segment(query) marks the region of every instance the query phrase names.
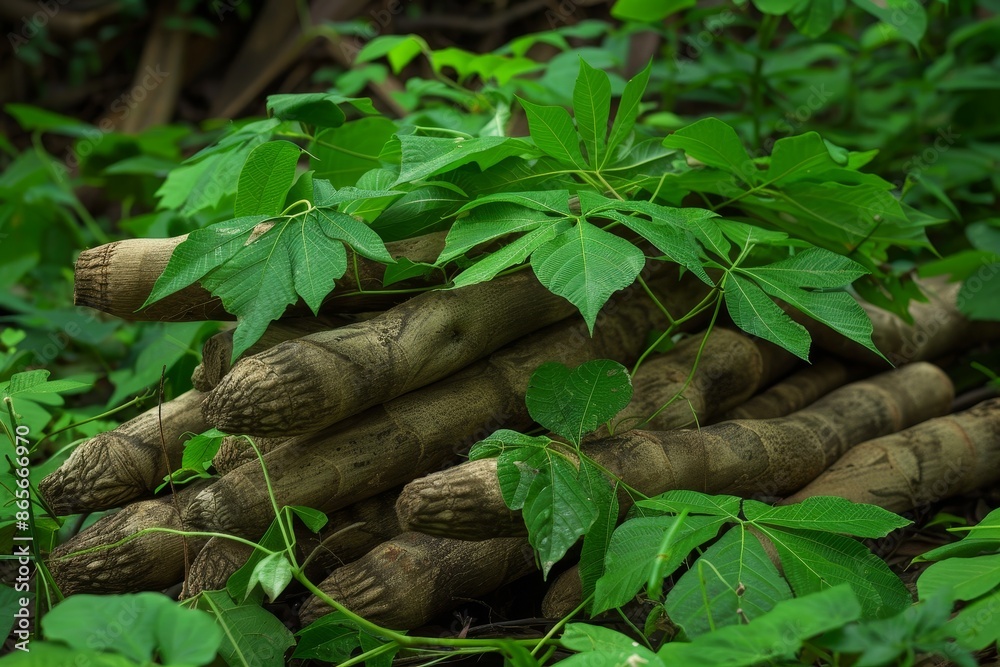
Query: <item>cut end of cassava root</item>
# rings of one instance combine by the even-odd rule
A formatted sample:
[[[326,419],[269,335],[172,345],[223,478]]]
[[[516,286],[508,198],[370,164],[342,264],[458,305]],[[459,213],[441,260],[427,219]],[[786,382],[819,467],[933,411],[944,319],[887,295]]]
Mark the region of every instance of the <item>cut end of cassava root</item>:
[[[476,542],[431,537],[420,533],[405,533],[380,545],[355,562],[336,570],[318,587],[332,598],[366,619],[392,629],[408,630],[424,624],[436,615],[453,607],[465,599],[480,596],[535,570],[533,553],[526,540],[519,538],[500,539]],[[300,619],[304,625],[333,610],[318,598],[312,596],[300,610]]]
[[[120,593],[162,589],[182,581],[184,574],[185,539],[189,556],[193,557],[204,542],[201,538],[188,538],[164,532],[150,532],[134,537],[141,531],[152,528],[184,529],[183,513],[188,503],[204,485],[195,484],[179,491],[176,496],[136,502],[111,515],[104,517],[79,534],[58,547],[48,556],[47,565],[62,593],[66,595],[78,593]]]
[[[183,434],[200,433],[209,428],[201,415],[200,406],[205,394],[192,389],[173,400],[152,408],[112,430],[98,435],[79,445],[62,466],[39,482],[39,489],[54,512],[61,516],[118,507],[134,499],[151,496],[166,474],[180,466],[183,449]]]

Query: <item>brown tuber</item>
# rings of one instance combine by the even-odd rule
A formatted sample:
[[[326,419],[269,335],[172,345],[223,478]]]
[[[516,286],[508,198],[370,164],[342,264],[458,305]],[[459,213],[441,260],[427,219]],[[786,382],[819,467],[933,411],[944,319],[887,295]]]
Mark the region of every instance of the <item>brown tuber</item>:
[[[152,408],[112,430],[98,435],[79,445],[62,465],[39,483],[39,490],[57,516],[114,508],[135,499],[151,496],[169,472],[179,467],[183,451],[182,436],[186,433],[198,434],[208,429],[199,409],[205,394],[191,390],[172,400]]]

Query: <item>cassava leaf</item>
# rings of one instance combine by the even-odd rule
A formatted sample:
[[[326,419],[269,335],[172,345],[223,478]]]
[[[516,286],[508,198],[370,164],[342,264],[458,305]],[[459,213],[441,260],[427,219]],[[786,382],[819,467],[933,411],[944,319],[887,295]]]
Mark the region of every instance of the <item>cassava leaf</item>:
[[[666,597],[665,607],[672,621],[682,627],[687,637],[692,638],[719,627],[742,624],[764,615],[779,602],[792,598],[792,592],[768,557],[758,539],[738,525],[729,530],[716,543],[709,547],[679,579]]]
[[[288,121],[298,121],[311,125],[328,128],[341,126],[347,118],[338,103],[345,99],[338,94],[328,93],[297,93],[295,94],[280,94],[270,95],[267,100],[267,109],[274,117]]]
[[[622,606],[632,599],[645,585],[656,562],[664,535],[678,521],[676,516],[642,517],[628,520],[615,530],[608,547],[603,576],[596,583],[593,613],[598,614],[610,608]],[[727,522],[727,517],[705,516],[687,516],[677,530],[671,551],[659,565],[661,576],[668,576],[681,565],[693,549],[716,536],[721,527]]]
[[[572,370],[557,361],[541,365],[531,376],[524,401],[532,418],[546,428],[579,445],[585,435],[612,418],[628,405],[632,395],[631,379],[627,370],[620,364],[611,360],[599,359],[586,362]]]
[[[573,125],[573,121],[566,109],[562,107],[537,105],[519,98],[518,99],[527,114],[530,135],[539,149],[565,165],[578,169],[586,169],[586,163],[580,150],[580,139]]]
[[[396,184],[416,181],[456,169],[471,162],[476,163],[482,171],[509,157],[523,155],[531,156],[538,155],[538,151],[529,143],[521,139],[498,136],[489,136],[470,138],[450,138],[404,135],[399,137],[402,154],[402,160]]]
[[[610,79],[604,71],[593,68],[581,58],[579,74],[573,91],[573,107],[578,130],[587,152],[587,161],[595,169],[602,165],[605,158],[607,128],[610,112],[611,90]]]
[[[811,178],[824,171],[838,166],[819,134],[815,132],[808,132],[801,135],[779,139],[774,145],[768,170],[758,176],[762,185],[782,185],[795,181]]]
[[[724,170],[735,176],[749,186],[753,186],[753,178],[756,168],[741,141],[733,128],[718,119],[710,117],[678,130],[663,140],[664,146],[683,150],[687,155],[706,165]]]
[[[768,538],[778,551],[785,576],[798,596],[820,591],[845,583],[850,584],[860,602],[864,616],[870,618],[883,618],[900,612],[911,604],[910,594],[904,584],[889,568],[885,561],[870,552],[866,547],[850,537],[812,530],[780,528],[757,524],[758,530]]]
[[[237,217],[258,215],[275,216],[282,212],[286,196],[292,186],[295,176],[295,168],[301,152],[299,147],[287,141],[271,141],[256,147],[247,158],[239,177],[234,212]]]
[[[628,138],[632,131],[639,113],[640,104],[646,89],[652,65],[652,61],[627,83],[621,98],[609,136],[605,156],[605,162],[616,148]]]
[[[644,266],[645,258],[642,252],[629,242],[584,221],[580,221],[572,228],[535,250],[531,258],[532,268],[539,281],[552,292],[567,299],[579,309],[591,332],[600,310],[613,293],[632,284]]]
[[[811,339],[805,328],[791,320],[756,284],[736,274],[731,274],[726,282],[724,297],[727,309],[735,324],[745,331],[783,347],[802,359],[807,360]]]
[[[877,506],[857,503],[838,497],[813,497],[792,505],[772,506],[752,500],[744,501],[743,510],[747,521],[791,528],[801,528],[871,538],[883,537],[893,530],[906,526],[912,522]]]

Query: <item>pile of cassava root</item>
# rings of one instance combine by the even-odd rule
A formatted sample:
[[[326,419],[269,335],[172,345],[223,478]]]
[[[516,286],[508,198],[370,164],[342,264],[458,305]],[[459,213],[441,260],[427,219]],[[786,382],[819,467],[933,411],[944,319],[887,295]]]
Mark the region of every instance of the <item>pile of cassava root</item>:
[[[250,557],[250,547],[231,540],[152,532],[126,539],[149,527],[229,534],[257,541],[274,518],[260,460],[243,438],[227,437],[213,463],[219,476],[154,496],[165,475],[179,467],[185,435],[213,428],[251,436],[261,451],[278,505],[304,505],[326,512],[330,521],[320,534],[300,534],[298,544],[308,574],[324,591],[357,613],[386,626],[406,630],[536,570],[520,517],[504,506],[492,461],[461,462],[470,445],[501,428],[532,429],[524,398],[529,378],[541,363],[557,361],[571,367],[601,357],[631,365],[666,322],[644,292],[634,287],[614,294],[591,335],[573,306],[543,288],[527,270],[459,290],[429,290],[409,298],[378,292],[384,267],[358,256],[356,273],[340,281],[317,317],[296,305],[270,327],[263,339],[231,366],[232,331],[220,333],[207,342],[190,391],[78,446],[62,466],[39,485],[51,509],[63,516],[121,507],[54,550],[47,565],[64,593],[179,589],[183,597],[218,588]],[[914,326],[866,304],[875,326],[874,340],[896,369],[820,325],[808,323],[815,342],[814,365],[801,367],[789,353],[721,324],[713,329],[689,384],[706,320],[691,319],[683,339],[668,353],[649,356],[633,378],[634,395],[614,436],[601,431],[584,443],[585,452],[632,487],[648,495],[679,488],[789,502],[815,495],[837,495],[902,511],[994,482],[1000,474],[1000,403],[990,400],[952,415],[954,392],[948,376],[933,363],[996,334],[963,320],[955,307],[957,285],[926,283],[929,302],[913,304]],[[195,286],[138,311],[180,238],[116,242],[82,253],[76,268],[76,302],[121,317],[150,320],[231,319],[211,295]],[[706,285],[662,264],[643,273],[650,288],[671,313],[684,314],[707,295]],[[433,262],[444,240],[436,234],[388,245],[393,256]],[[557,614],[576,605],[572,568],[556,581],[545,612]],[[303,624],[330,610],[311,597],[300,608]],[[683,389],[683,396],[635,431],[626,428],[647,418]]]

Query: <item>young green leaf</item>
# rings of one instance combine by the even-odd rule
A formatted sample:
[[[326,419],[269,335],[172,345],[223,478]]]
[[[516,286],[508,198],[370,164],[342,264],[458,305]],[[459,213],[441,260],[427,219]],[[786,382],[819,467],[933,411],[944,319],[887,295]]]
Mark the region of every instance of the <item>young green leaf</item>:
[[[787,259],[764,266],[744,270],[762,283],[782,283],[790,286],[806,288],[835,288],[844,286],[869,273],[863,266],[846,257],[822,248],[813,247],[805,250]]]
[[[605,164],[617,147],[623,144],[633,130],[639,111],[641,101],[646,89],[652,65],[651,61],[627,83],[620,101],[607,143],[607,148],[605,154]],[[602,163],[602,168],[606,165]]]
[[[485,170],[507,158],[520,155],[537,156],[540,152],[528,142],[521,139],[498,136],[488,136],[471,138],[451,137],[447,138],[412,135],[399,136],[402,154],[400,171],[396,184],[416,181],[454,170],[466,164],[475,162],[481,170]]]
[[[458,218],[453,224],[446,238],[445,246],[437,260],[437,265],[442,265],[462,255],[474,247],[503,236],[535,231],[542,227],[554,228],[555,223],[569,218],[550,216],[543,212],[512,203],[498,202],[476,207],[466,216]]]
[[[532,418],[546,428],[566,438],[578,446],[585,435],[612,418],[628,405],[632,395],[631,379],[627,370],[620,364],[612,360],[598,359],[583,363],[572,371],[561,363],[552,362],[541,365],[531,376],[524,401]]]
[[[295,643],[291,633],[278,618],[255,602],[235,603],[225,591],[204,591],[198,598],[198,606],[213,615],[223,632],[223,641],[218,653],[231,665],[254,665],[258,667],[282,667],[285,663],[283,656],[286,650]]]
[[[282,212],[286,195],[291,188],[295,177],[295,168],[301,152],[299,147],[287,141],[272,141],[259,146],[250,153],[240,173],[234,210],[236,217],[260,215],[275,216]]]
[[[573,91],[573,107],[578,130],[587,152],[587,163],[597,170],[605,160],[605,139],[607,135],[610,111],[611,91],[610,79],[605,72],[591,67],[581,57],[579,74]]]
[[[792,592],[768,557],[758,539],[741,527],[737,526],[729,530],[716,543],[709,547],[679,579],[666,597],[665,607],[672,621],[682,627],[687,637],[692,638],[717,628],[729,625],[740,625],[762,616],[779,602],[792,598]]]
[[[582,220],[577,225],[535,250],[531,258],[532,268],[539,281],[552,292],[567,299],[579,309],[591,332],[600,310],[614,292],[630,286],[642,270],[645,260],[643,252],[627,241]]]
[[[267,111],[278,119],[289,121],[298,121],[310,125],[329,128],[342,126],[346,117],[338,103],[345,99],[337,93],[298,93],[296,94],[277,94],[268,96],[267,103]]]
[[[564,107],[537,105],[519,98],[518,99],[527,116],[530,135],[538,148],[564,165],[581,170],[586,169],[586,163],[581,152],[579,136],[574,128],[572,118]]]
[[[835,168],[839,166],[831,155],[829,149],[817,132],[808,132],[801,135],[779,139],[775,144],[771,155],[769,168],[758,176],[762,185],[784,185],[794,181],[812,178],[826,170]]]
[[[628,520],[614,531],[606,555],[603,575],[596,583],[592,613],[598,614],[610,608],[622,606],[631,600],[647,582],[654,566],[659,567],[660,576],[668,576],[679,567],[695,548],[716,536],[727,520],[725,516],[686,516],[676,533],[672,548],[666,559],[657,564],[656,560],[665,534],[678,519],[673,516],[641,517]]]
[[[871,553],[866,547],[850,537],[812,530],[780,528],[757,524],[757,528],[770,540],[779,553],[784,573],[796,594],[800,596],[845,583],[850,584],[861,604],[864,616],[870,618],[883,618],[900,612],[911,603],[910,595],[904,584],[889,568],[885,561]]]
[[[273,603],[290,582],[292,578],[291,565],[283,552],[267,555],[255,565],[247,586],[251,588],[259,583],[262,589],[267,596],[269,602]]]
[[[813,497],[792,505],[772,506],[752,500],[744,500],[743,509],[746,519],[755,524],[765,524],[790,528],[801,528],[871,538],[883,537],[894,530],[913,523],[877,506],[857,503],[838,497]]]
[[[928,24],[928,18],[925,8],[919,4],[913,5],[905,0],[886,0],[882,2],[875,2],[871,0],[851,0],[854,4],[894,29],[908,42],[916,49],[920,48],[920,42],[926,32]]]
[[[756,168],[741,141],[733,128],[718,119],[710,117],[678,130],[664,139],[662,145],[672,148],[681,149],[689,156],[706,165],[724,170],[735,176],[749,186],[754,186],[753,178],[756,172]]]
[[[665,664],[689,667],[749,667],[763,663],[782,664],[792,659],[806,640],[827,631],[842,627],[860,616],[859,606],[850,588],[845,585],[780,602],[768,613],[744,625],[730,625],[697,637],[691,642],[669,642],[659,650],[658,656]]]
[[[727,309],[735,324],[745,331],[783,347],[802,359],[807,360],[811,339],[805,328],[791,320],[756,284],[736,274],[731,274],[726,283],[724,297]]]

